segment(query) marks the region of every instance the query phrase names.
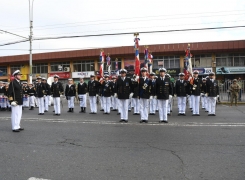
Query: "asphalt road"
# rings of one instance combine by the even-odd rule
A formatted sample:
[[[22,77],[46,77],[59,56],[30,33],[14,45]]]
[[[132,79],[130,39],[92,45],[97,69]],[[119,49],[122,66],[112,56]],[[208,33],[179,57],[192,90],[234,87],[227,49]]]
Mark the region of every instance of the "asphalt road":
[[[132,115],[131,111],[128,124],[122,124],[118,122],[120,118],[114,111],[109,115],[105,115],[101,112],[95,115],[85,114],[78,113],[79,109],[77,106],[74,113],[67,113],[67,108],[63,108],[61,117],[53,116],[52,110],[43,116],[39,116],[37,107],[33,112],[26,109],[23,112],[23,117],[22,126],[26,129],[18,134],[11,131],[10,112],[0,112],[0,180],[35,180],[39,179],[62,180],[118,180],[122,179],[159,180],[205,179],[224,180],[245,180],[245,106],[233,107],[218,105],[217,108],[216,117],[209,117],[202,109],[200,117],[191,116],[189,109],[186,117],[181,117],[177,116],[177,110],[174,106],[173,113],[168,124],[158,124],[159,119],[158,115],[154,116],[150,116],[148,124],[139,124],[140,117]]]

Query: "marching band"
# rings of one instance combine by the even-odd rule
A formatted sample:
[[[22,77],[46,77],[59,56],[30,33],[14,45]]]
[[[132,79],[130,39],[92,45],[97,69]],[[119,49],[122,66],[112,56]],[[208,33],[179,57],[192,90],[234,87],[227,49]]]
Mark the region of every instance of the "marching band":
[[[127,123],[129,118],[128,113],[132,106],[134,110],[133,115],[140,115],[140,123],[148,123],[148,115],[155,115],[159,109],[159,123],[168,123],[168,117],[172,113],[173,97],[177,97],[178,105],[178,116],[186,116],[187,101],[189,102],[191,111],[193,116],[200,116],[199,107],[201,98],[201,108],[208,112],[208,116],[215,116],[216,98],[219,98],[219,88],[218,83],[213,72],[209,73],[208,77],[200,79],[198,76],[198,71],[193,71],[193,76],[186,81],[184,72],[179,74],[179,79],[174,83],[170,80],[170,76],[165,68],[159,68],[160,77],[158,77],[153,73],[147,74],[147,68],[144,67],[140,69],[141,77],[134,75],[132,79],[126,77],[127,69],[121,69],[118,77],[113,76],[109,81],[109,75],[105,75],[100,81],[95,80],[95,76],[91,75],[88,85],[81,77],[78,85],[74,84],[73,79],[69,79],[64,91],[62,83],[58,82],[59,76],[55,74],[54,79],[50,87],[45,78],[37,77],[37,81],[35,84],[24,82],[21,85],[17,77],[20,73],[19,69],[12,75],[17,78],[9,84],[0,81],[0,103],[1,111],[9,110],[16,114],[12,116],[13,131],[18,133],[20,126],[18,125],[19,119],[16,115],[17,110],[20,115],[24,107],[30,107],[29,111],[35,108],[35,101],[38,101],[37,105],[39,109],[39,115],[44,115],[44,112],[48,112],[50,104],[50,96],[53,96],[54,111],[54,115],[60,116],[61,112],[60,108],[61,102],[60,97],[64,94],[68,102],[68,112],[74,112],[75,100],[78,99],[81,110],[80,113],[86,113],[87,101],[87,94],[89,98],[90,110],[90,114],[97,114],[97,100],[100,94],[101,107],[105,114],[109,115],[111,111],[117,111],[120,116],[120,122]],[[22,91],[14,94],[14,90],[19,90],[20,87]]]

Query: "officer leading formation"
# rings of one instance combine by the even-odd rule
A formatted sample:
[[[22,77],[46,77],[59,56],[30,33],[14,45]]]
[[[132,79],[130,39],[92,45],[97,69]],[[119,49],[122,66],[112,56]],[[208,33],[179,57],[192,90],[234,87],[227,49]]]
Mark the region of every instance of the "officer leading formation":
[[[149,115],[154,115],[159,111],[159,123],[168,123],[168,118],[171,114],[172,109],[173,97],[177,97],[178,105],[178,116],[186,116],[187,102],[189,102],[191,111],[193,116],[200,116],[199,107],[201,98],[202,104],[202,109],[208,112],[208,116],[215,116],[216,101],[219,96],[219,88],[218,83],[213,72],[209,73],[208,77],[201,79],[198,76],[198,71],[193,71],[193,76],[191,80],[185,80],[185,73],[179,73],[179,79],[174,83],[170,80],[170,76],[165,68],[160,68],[159,71],[160,76],[158,77],[153,73],[147,74],[147,68],[144,67],[140,69],[141,76],[139,77],[134,75],[132,79],[126,77],[127,69],[121,69],[118,77],[113,76],[111,81],[107,74],[99,81],[95,80],[95,76],[91,74],[89,83],[84,82],[83,78],[80,78],[80,82],[76,85],[71,78],[69,79],[64,91],[63,85],[59,80],[59,76],[55,74],[54,79],[50,87],[45,78],[37,77],[37,81],[34,85],[26,82],[20,83],[21,72],[18,70],[13,73],[14,79],[10,84],[0,82],[1,111],[8,110],[12,111],[11,116],[12,128],[13,132],[19,132],[25,129],[20,126],[22,111],[25,107],[31,108],[28,110],[34,110],[35,106],[39,108],[39,115],[44,115],[44,113],[49,111],[50,101],[50,95],[53,99],[54,109],[54,116],[61,116],[61,96],[65,95],[68,102],[68,113],[74,113],[75,100],[79,101],[80,109],[80,113],[86,113],[87,101],[87,95],[88,95],[90,107],[90,114],[97,114],[97,102],[100,94],[101,103],[101,107],[105,114],[109,115],[113,111],[117,111],[120,116],[119,122],[123,123],[127,123],[129,119],[128,113],[132,106],[134,110],[133,115],[140,115],[140,123],[148,123]],[[235,105],[237,105],[238,93],[240,88],[235,79],[230,87],[230,91],[232,96],[231,101],[231,107],[235,98]]]

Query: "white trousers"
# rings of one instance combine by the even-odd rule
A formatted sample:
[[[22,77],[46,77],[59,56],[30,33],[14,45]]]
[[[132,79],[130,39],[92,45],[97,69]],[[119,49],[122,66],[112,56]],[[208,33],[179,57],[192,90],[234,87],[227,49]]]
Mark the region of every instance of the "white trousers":
[[[130,105],[132,104],[131,101],[132,98],[129,98],[128,101],[128,110],[131,110],[132,106]]]
[[[103,101],[104,105],[103,104],[104,110],[105,113],[110,113],[111,103],[111,97],[103,97]]]
[[[149,100],[150,104],[150,113],[155,113],[156,107],[156,99],[152,98],[154,99],[151,99]]]
[[[90,106],[91,112],[97,113],[97,109],[96,100],[96,96],[89,96]]]
[[[101,109],[105,109],[104,108],[103,96],[100,96],[100,99]]]
[[[140,110],[141,120],[148,120],[148,113],[149,103],[149,99],[140,98],[139,101],[140,106]]]
[[[51,96],[48,95],[44,96],[45,106],[45,110],[47,110],[48,112],[49,108],[49,101],[50,97]]]
[[[209,110],[208,114],[215,114],[216,104],[216,97],[208,97],[208,110]]]
[[[74,108],[74,104],[75,96],[68,96],[68,108]]]
[[[194,95],[190,95],[188,99],[189,104],[189,108],[193,109],[191,108],[194,108],[192,106],[193,102],[192,104],[192,99]]]
[[[155,109],[157,112],[159,110],[158,101],[158,100],[154,98],[155,104],[156,104]]]
[[[18,105],[16,106],[11,106],[11,116],[12,130],[16,130],[20,128],[20,123],[22,115],[22,105]]]
[[[172,109],[172,105],[173,101],[172,103],[173,99],[174,98],[169,98],[168,105],[168,113],[170,113]]]
[[[122,106],[121,102],[117,97],[118,109],[118,113],[121,113],[121,106]]]
[[[205,96],[205,110],[208,111],[209,111],[208,102],[208,97]]]
[[[200,96],[202,107],[204,109],[206,105],[205,104],[205,96]]]
[[[35,96],[30,96],[29,99],[30,106],[34,106],[33,107],[35,106],[34,100]]]
[[[86,104],[87,99],[87,95],[85,94],[80,94],[78,95],[80,103],[80,107],[86,107],[87,103]]]
[[[186,97],[177,97],[178,101],[178,105],[179,113],[184,113],[185,115],[186,107]]]
[[[116,97],[112,96],[111,99],[112,102],[111,107],[114,109],[118,109],[118,99]]]
[[[36,97],[34,97],[34,101],[37,107],[38,107],[38,98]]]
[[[29,107],[29,97],[23,97],[23,107]]]
[[[119,99],[121,108],[120,107],[121,119],[128,120],[128,106],[129,104],[128,99]]]
[[[132,101],[134,109],[134,113],[140,113],[140,108],[139,99],[137,98],[132,98]]]
[[[53,97],[53,101],[54,105],[55,114],[60,114],[60,97]]]
[[[192,96],[192,102],[193,114],[199,114],[199,108],[200,100],[200,96],[196,96],[192,95],[191,98]]]
[[[167,121],[167,112],[168,100],[160,100],[158,99],[159,114],[160,121]]]
[[[39,113],[44,113],[44,98],[42,97],[38,97],[38,103],[39,109]]]

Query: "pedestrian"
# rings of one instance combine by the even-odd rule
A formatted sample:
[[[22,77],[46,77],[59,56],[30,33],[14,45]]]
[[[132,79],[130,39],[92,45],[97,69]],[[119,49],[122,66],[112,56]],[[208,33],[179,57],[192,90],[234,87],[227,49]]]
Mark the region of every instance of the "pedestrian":
[[[21,128],[20,124],[22,115],[23,96],[22,86],[20,82],[21,76],[20,70],[16,70],[13,74],[14,78],[13,82],[12,80],[11,82],[8,89],[9,101],[11,105],[11,109],[12,109],[11,113],[12,131],[15,132],[19,132],[24,130],[24,128]]]
[[[76,93],[76,87],[73,82],[73,79],[68,79],[68,84],[66,85],[65,92],[66,99],[68,100],[68,106],[69,110],[66,112],[74,112],[74,104]]]
[[[212,72],[210,73],[209,74],[209,79],[206,83],[206,95],[208,98],[208,104],[209,108],[208,106],[209,113],[208,111],[208,116],[216,116],[215,112],[216,106],[216,101],[219,96],[219,89],[218,82],[219,81],[215,80],[215,74],[216,73]]]
[[[48,85],[47,80],[44,76],[42,79],[42,83],[46,86],[46,89],[44,95],[44,112],[48,112],[49,110],[49,104],[51,92],[51,88],[49,84]]]
[[[65,94],[64,93],[64,89],[62,83],[58,81],[59,77],[58,75],[54,75],[54,81],[51,86],[51,93],[53,96],[54,110],[55,114],[53,115],[60,116],[60,106],[61,98],[60,100],[61,95]]]
[[[101,84],[97,81],[96,82],[95,77],[94,75],[90,75],[90,81],[88,83],[88,91],[89,95],[90,107],[91,110],[90,114],[97,114],[97,108],[96,99],[98,96],[98,95],[100,88]]]
[[[171,94],[173,93],[173,89],[172,84],[170,81],[170,79],[165,76],[165,75],[167,71],[165,68],[160,68],[159,70],[160,76],[156,81],[156,88],[155,92],[156,96],[154,97],[158,100],[159,114],[159,119],[160,119],[159,123],[168,123],[167,111],[168,105],[168,101],[170,97],[171,99]]]
[[[128,108],[129,102],[128,104],[129,98],[130,95],[132,98],[133,93],[132,92],[132,83],[131,79],[126,77],[127,70],[125,69],[121,69],[120,72],[121,77],[117,79],[117,93],[114,95],[119,99],[120,111],[121,120],[118,122],[123,122],[127,123],[128,121]]]
[[[83,81],[85,80],[82,78],[80,78],[80,83],[78,83],[77,88],[77,92],[80,104],[81,111],[80,112],[80,113],[84,113],[86,112],[87,98],[87,83]]]
[[[140,123],[144,122],[147,123],[148,123],[148,118],[149,104],[149,100],[151,92],[152,85],[152,81],[146,76],[147,70],[145,67],[143,67],[140,69],[141,73],[141,77],[139,79],[139,96],[140,112],[141,118]]]
[[[35,92],[36,94],[35,88],[34,88],[32,83],[29,83],[28,93],[30,105],[30,109],[28,110],[34,110],[35,102],[34,103],[35,96]]]
[[[193,77],[191,82],[190,80],[190,87],[192,106],[193,113],[192,116],[200,116],[199,111],[200,100],[200,96],[202,89],[202,80],[199,78],[198,77],[199,72],[196,69],[193,73]]]
[[[187,97],[189,93],[190,87],[189,81],[186,81],[185,78],[185,74],[183,73],[179,73],[179,80],[176,81],[175,90],[175,92],[174,90],[176,97],[177,95],[178,105],[178,109],[179,111],[178,116],[186,116],[185,112],[186,110],[186,97]]]
[[[102,89],[101,87],[102,91],[103,102],[104,104],[103,103],[104,110],[104,114],[110,114],[111,102],[111,98],[113,85],[112,84],[109,80],[109,75],[104,75],[104,80],[102,84]]]
[[[234,105],[233,104],[233,100],[235,100],[235,106],[237,106],[238,94],[239,93],[241,88],[239,84],[237,83],[237,79],[234,79],[232,84],[230,85],[229,90],[231,93],[231,97],[230,106]]]
[[[35,86],[37,96],[39,109],[39,114],[37,115],[44,115],[44,96],[46,92],[46,84],[45,86],[43,82],[41,82],[42,78],[40,76],[38,77],[37,78],[38,82],[36,84],[36,88]]]

